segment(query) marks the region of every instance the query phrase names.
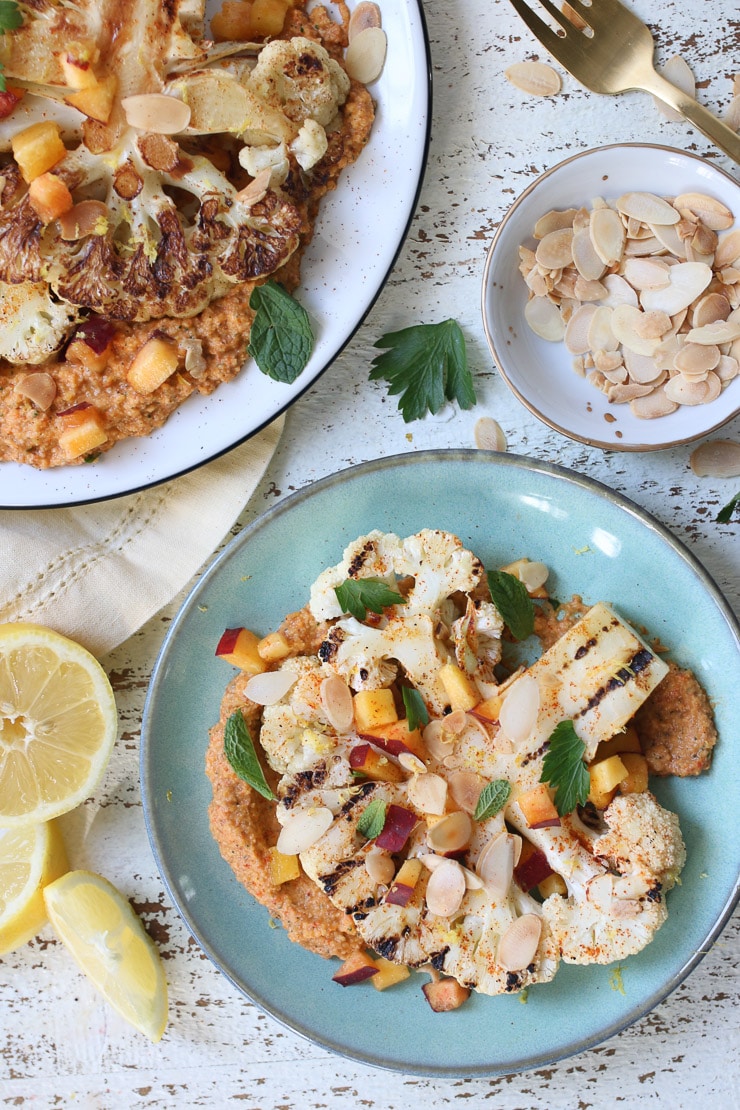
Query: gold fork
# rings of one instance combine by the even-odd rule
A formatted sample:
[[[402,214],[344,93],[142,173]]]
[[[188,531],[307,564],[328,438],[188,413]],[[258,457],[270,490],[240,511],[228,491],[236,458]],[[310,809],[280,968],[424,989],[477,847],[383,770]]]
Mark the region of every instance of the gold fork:
[[[740,137],[704,107],[657,73],[654,67],[654,43],[649,28],[618,0],[593,0],[589,3],[573,0],[564,3],[567,15],[550,0],[536,0],[563,32],[558,34],[534,12],[526,0],[511,0],[512,5],[538,40],[577,81],[593,92],[613,95],[625,91],[642,90],[652,94],[677,111],[704,134],[735,162],[740,164]]]

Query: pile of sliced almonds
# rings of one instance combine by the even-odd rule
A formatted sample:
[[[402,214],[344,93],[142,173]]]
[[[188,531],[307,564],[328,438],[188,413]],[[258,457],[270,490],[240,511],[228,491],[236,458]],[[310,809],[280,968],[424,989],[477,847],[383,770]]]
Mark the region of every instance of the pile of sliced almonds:
[[[713,197],[693,192],[666,199],[644,191],[624,194],[612,203],[597,197],[588,208],[549,211],[537,221],[533,233],[537,248],[519,247],[520,270],[531,294],[524,313],[530,328],[545,341],[562,342],[574,357],[574,369],[604,393],[612,404],[628,403],[635,417],[652,418],[675,412],[680,405],[699,405],[716,399],[740,371],[740,230],[731,230],[735,217],[725,205]]]

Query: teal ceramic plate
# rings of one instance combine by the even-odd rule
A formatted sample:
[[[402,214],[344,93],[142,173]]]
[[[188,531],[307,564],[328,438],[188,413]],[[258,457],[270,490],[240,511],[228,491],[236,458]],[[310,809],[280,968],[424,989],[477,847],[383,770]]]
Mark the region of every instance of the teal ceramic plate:
[[[737,899],[740,864],[740,824],[730,819],[740,794],[740,765],[732,744],[739,732],[740,630],[730,608],[702,567],[665,529],[636,506],[597,483],[563,469],[521,457],[474,451],[441,451],[397,456],[349,469],[290,496],[243,531],[209,567],[173,622],[156,665],[144,713],[141,766],[145,811],[153,850],[174,902],[200,945],[232,983],[278,1020],[321,1045],[363,1062],[409,1073],[447,1075],[495,1075],[539,1067],[595,1045],[634,1021],[663,999],[696,964],[726,922]],[[580,593],[588,603],[603,600],[671,647],[675,660],[694,669],[712,699],[721,736],[711,772],[695,780],[659,780],[655,791],[663,804],[679,813],[689,855],[682,882],[669,896],[669,920],[649,947],[620,967],[561,967],[553,983],[532,988],[524,1005],[519,996],[474,996],[454,1014],[434,1015],[420,991],[426,975],[417,974],[384,994],[366,984],[344,989],[330,981],[336,966],[292,944],[282,930],[270,926],[267,913],[238,884],[210,836],[206,814],[211,792],[203,769],[208,730],[216,720],[230,669],[213,654],[223,628],[244,624],[263,634],[275,628],[284,614],[305,604],[312,581],[325,566],[337,562],[347,542],[374,528],[406,535],[425,527],[453,530],[492,567],[524,554],[551,566],[556,597]]]

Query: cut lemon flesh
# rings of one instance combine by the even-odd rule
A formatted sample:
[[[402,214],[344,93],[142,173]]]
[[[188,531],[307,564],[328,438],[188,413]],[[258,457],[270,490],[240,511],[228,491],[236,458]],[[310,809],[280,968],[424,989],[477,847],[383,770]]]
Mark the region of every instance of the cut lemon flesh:
[[[0,625],[0,826],[16,826],[47,821],[77,806],[90,794],[103,774],[117,734],[117,716],[113,692],[104,670],[93,656],[79,644],[47,628],[25,623]]]
[[[25,826],[21,828],[0,828],[0,955],[18,948],[36,935],[48,920],[43,894],[43,887],[63,874],[68,866],[65,848],[58,826],[53,822]]]
[[[124,896],[104,878],[90,872],[79,870],[67,873],[45,888],[44,894],[48,914],[54,929],[80,967],[120,1015],[155,1043],[160,1040],[167,1021],[167,986],[161,958],[139,919]]]

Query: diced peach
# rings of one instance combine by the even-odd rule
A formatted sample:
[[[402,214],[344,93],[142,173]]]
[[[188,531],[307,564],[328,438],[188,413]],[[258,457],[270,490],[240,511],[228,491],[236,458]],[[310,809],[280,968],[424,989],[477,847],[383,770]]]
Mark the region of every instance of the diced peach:
[[[461,710],[466,711],[470,710],[481,701],[480,695],[471,679],[465,674],[457,664],[447,663],[440,668],[439,675],[440,680],[449,700],[453,711]]]
[[[69,344],[66,351],[66,359],[71,362],[83,365],[93,372],[98,372],[104,369],[107,363],[108,357],[108,351],[99,354],[95,352],[82,340],[73,339]]]
[[[269,851],[270,861],[270,874],[273,884],[278,886],[295,879],[300,875],[300,865],[297,855],[281,853],[276,847],[271,847]]]
[[[68,94],[65,98],[65,102],[76,108],[89,118],[105,124],[110,118],[117,89],[117,79],[114,74],[99,79],[95,85]]]
[[[520,857],[514,869],[514,878],[523,891],[528,891],[546,880],[552,873],[552,869],[543,851],[527,839],[523,839]]]
[[[105,443],[108,437],[101,412],[92,405],[83,403],[59,415],[63,425],[63,430],[59,436],[59,443],[66,457],[70,460],[89,454]]]
[[[385,725],[398,720],[398,716],[392,691],[388,689],[378,689],[376,690],[361,690],[355,694],[353,701],[355,726],[359,732],[369,731],[377,726]]]
[[[591,764],[589,768],[590,786],[588,799],[599,809],[604,809],[612,800],[621,781],[627,777],[627,768],[619,755],[613,755],[605,759]]]
[[[279,35],[283,29],[286,15],[290,5],[288,0],[254,0],[251,9],[251,33],[260,38]]]
[[[24,95],[26,90],[8,85],[4,90],[0,91],[0,119],[7,118],[13,111]]]
[[[494,695],[478,703],[471,711],[473,716],[487,722],[497,722],[503,702],[503,696],[499,695]]]
[[[281,632],[277,631],[268,634],[259,641],[258,648],[258,652],[261,658],[266,662],[276,662],[288,657],[291,650],[288,641]]]
[[[360,772],[373,781],[402,782],[406,777],[401,767],[390,759],[384,754],[373,747],[370,743],[356,745],[351,749],[349,759],[352,770]]]
[[[372,976],[372,985],[378,990],[384,990],[406,979],[410,976],[410,969],[404,964],[394,963],[382,957],[376,957],[374,961],[378,969],[378,974]]]
[[[72,194],[64,181],[50,172],[46,172],[37,177],[29,185],[29,202],[43,224],[47,224],[71,209],[74,205]]]
[[[225,0],[221,8],[211,19],[211,33],[215,41],[251,41],[257,33],[252,27],[251,12],[252,4],[246,0]]]
[[[216,656],[250,674],[258,674],[267,670],[267,664],[260,656],[258,650],[259,639],[253,632],[243,627],[224,630],[215,651]]]
[[[332,980],[343,986],[354,985],[378,974],[379,970],[375,961],[364,952],[358,952],[347,958],[342,964],[338,972],[332,976]]]
[[[557,894],[567,898],[567,886],[563,878],[555,872],[538,883],[538,891],[543,898],[547,898],[553,894]]]
[[[395,877],[385,897],[386,903],[402,906],[406,906],[412,897],[423,867],[421,859],[416,858],[405,860]]]
[[[404,719],[370,729],[357,730],[361,737],[370,741],[391,755],[398,756],[404,753],[410,753],[424,761],[428,756],[419,729],[409,730],[407,720]]]
[[[97,86],[99,82],[94,72],[91,62],[87,59],[76,57],[67,52],[63,52],[58,55],[58,59],[66,85],[75,90],[80,90]]]
[[[48,171],[66,156],[67,151],[62,141],[58,125],[52,121],[43,121],[31,125],[11,138],[13,154],[24,180],[28,183]]]
[[[630,725],[622,732],[618,733],[610,739],[599,744],[595,752],[594,763],[616,754],[620,755],[625,752],[641,753],[641,746],[638,734],[635,728]]]
[[[623,752],[620,758],[627,770],[627,776],[621,780],[618,786],[618,791],[623,794],[638,793],[646,792],[648,785],[649,772],[647,760],[641,753]]]
[[[519,796],[516,800],[523,814],[529,828],[534,829],[559,826],[561,822],[560,817],[554,803],[549,789],[545,783],[539,783],[533,788]]]
[[[176,370],[180,357],[178,347],[169,340],[156,336],[146,342],[135,357],[128,370],[127,380],[139,393],[146,394],[151,393],[167,380]]]
[[[454,978],[443,978],[425,984],[422,988],[423,992],[433,1011],[438,1012],[448,1012],[458,1008],[470,997],[470,989],[461,985]]]

